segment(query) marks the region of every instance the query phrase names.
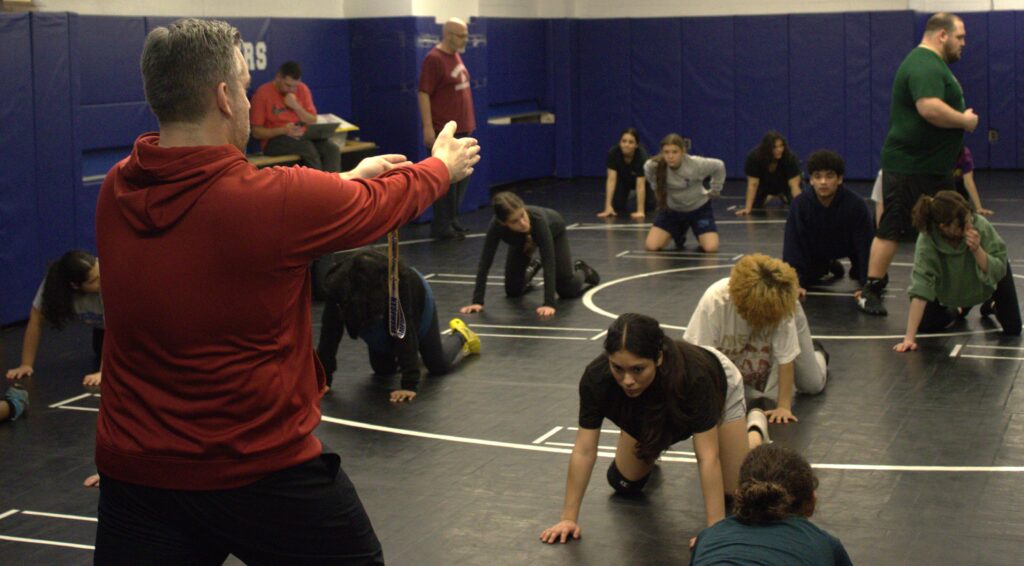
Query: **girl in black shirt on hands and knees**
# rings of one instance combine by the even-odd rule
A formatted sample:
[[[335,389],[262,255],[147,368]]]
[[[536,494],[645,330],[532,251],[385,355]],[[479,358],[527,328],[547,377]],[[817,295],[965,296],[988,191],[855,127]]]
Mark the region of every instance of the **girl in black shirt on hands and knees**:
[[[577,522],[583,497],[596,461],[602,420],[608,418],[621,429],[614,459],[607,471],[608,481],[618,494],[629,496],[640,494],[660,454],[673,444],[692,436],[697,460],[708,527],[726,517],[726,493],[732,493],[738,485],[739,469],[748,451],[742,378],[734,365],[717,350],[668,339],[656,320],[644,315],[629,313],[620,316],[609,328],[604,345],[605,353],[589,364],[580,382],[580,404],[579,427],[570,460],[565,498],[560,521],[542,532],[540,539],[548,544],[581,537],[581,528]]]
[[[560,298],[575,298],[582,295],[586,287],[599,284],[600,278],[597,272],[580,259],[573,263],[564,218],[555,210],[534,206],[528,206],[516,195],[510,192],[499,192],[492,199],[495,216],[488,230],[478,266],[473,296],[473,304],[460,308],[462,314],[482,312],[488,275],[500,240],[509,245],[505,267],[505,289],[507,297],[521,297],[530,289],[530,281],[541,268],[544,273],[544,304],[536,309],[538,316],[545,318],[555,315],[556,290]],[[534,251],[540,251],[540,261],[533,259]]]

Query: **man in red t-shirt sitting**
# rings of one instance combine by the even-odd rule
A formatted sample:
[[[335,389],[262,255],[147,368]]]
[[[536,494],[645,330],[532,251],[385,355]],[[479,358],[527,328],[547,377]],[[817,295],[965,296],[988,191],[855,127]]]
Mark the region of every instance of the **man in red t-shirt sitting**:
[[[301,67],[297,62],[289,61],[282,64],[273,80],[260,86],[253,95],[250,116],[252,128],[252,137],[260,141],[261,150],[267,156],[293,154],[301,155],[303,165],[325,171],[339,172],[341,167],[340,148],[329,140],[307,140],[301,139],[305,132],[305,124],[317,123],[317,114],[309,88],[301,80]]]
[[[429,150],[434,143],[437,134],[448,121],[456,121],[456,136],[469,136],[475,130],[475,119],[469,74],[459,54],[464,52],[468,39],[468,27],[461,19],[451,18],[445,23],[441,42],[428,53],[423,62],[418,91],[418,100],[422,120],[424,144]],[[446,195],[434,203],[431,236],[445,240],[456,238],[462,239],[467,231],[458,221],[458,211],[467,189],[469,181],[468,177],[452,185]]]

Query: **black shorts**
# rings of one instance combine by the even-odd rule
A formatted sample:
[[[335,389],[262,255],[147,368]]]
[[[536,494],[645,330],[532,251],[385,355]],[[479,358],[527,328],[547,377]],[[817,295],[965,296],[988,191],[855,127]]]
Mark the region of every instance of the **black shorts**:
[[[354,487],[340,466],[340,458],[334,453],[326,453],[299,465],[272,473],[253,484],[235,489],[212,491],[184,491],[154,488],[121,482],[106,476],[101,477],[99,506],[94,565],[142,564],[153,565],[221,565],[230,552],[247,564],[384,564],[381,547]]]
[[[880,239],[896,241],[914,241],[918,235],[911,222],[911,210],[922,195],[934,196],[939,190],[954,190],[954,182],[952,172],[945,175],[923,174],[900,174],[883,171],[882,186],[884,208],[876,235]]]

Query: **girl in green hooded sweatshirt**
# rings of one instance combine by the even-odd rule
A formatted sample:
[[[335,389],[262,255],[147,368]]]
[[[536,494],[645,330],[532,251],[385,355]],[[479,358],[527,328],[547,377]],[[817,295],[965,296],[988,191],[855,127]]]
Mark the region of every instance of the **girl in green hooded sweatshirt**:
[[[892,348],[898,352],[916,350],[916,332],[929,332],[945,328],[967,313],[971,307],[980,303],[982,316],[996,315],[1004,335],[1020,335],[1022,326],[1020,309],[1008,261],[1005,243],[992,226],[983,216],[972,212],[966,200],[954,190],[943,190],[933,197],[921,196],[912,212],[913,225],[919,231],[910,286],[908,290],[911,300],[906,333],[903,341]]]

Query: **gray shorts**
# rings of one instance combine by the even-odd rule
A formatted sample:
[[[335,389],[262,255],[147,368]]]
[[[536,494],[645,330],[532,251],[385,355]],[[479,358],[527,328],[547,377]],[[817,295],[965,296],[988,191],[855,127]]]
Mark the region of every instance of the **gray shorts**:
[[[714,354],[720,362],[724,370],[727,384],[721,422],[723,424],[739,419],[745,419],[746,413],[746,405],[744,393],[744,386],[742,376],[731,360],[715,348],[706,346],[701,347]]]

